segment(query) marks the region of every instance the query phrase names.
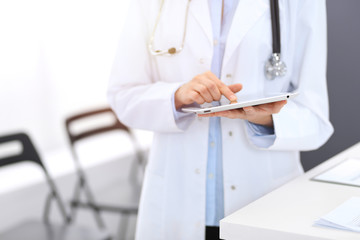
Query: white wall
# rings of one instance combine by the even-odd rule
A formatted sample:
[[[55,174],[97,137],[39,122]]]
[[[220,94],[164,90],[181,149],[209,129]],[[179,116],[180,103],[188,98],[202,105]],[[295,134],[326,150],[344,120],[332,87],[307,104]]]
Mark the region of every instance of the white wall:
[[[64,119],[75,112],[107,105],[106,88],[118,40],[127,11],[129,0],[0,0],[0,136],[15,131],[24,130],[30,133],[59,188],[64,200],[68,200],[73,190],[74,182],[74,167],[67,145],[64,127]],[[38,218],[42,212],[46,187],[38,170],[24,165],[15,169],[2,169],[0,176],[0,232],[28,218]],[[127,167],[132,160],[124,157],[116,161],[105,161],[88,166],[95,190],[116,186],[118,181],[127,176]],[[91,215],[85,215],[76,222],[80,224],[94,223]],[[112,231],[117,229],[118,216],[114,216]],[[27,197],[26,205],[22,200]],[[141,141],[147,138],[141,136]],[[125,152],[130,150],[126,146]]]
[[[66,140],[63,127],[65,117],[79,110],[89,109],[107,104],[106,97],[106,88],[119,36],[126,14],[129,0],[0,0],[0,135],[18,130],[25,130],[30,133],[41,150],[53,149],[65,144]]]

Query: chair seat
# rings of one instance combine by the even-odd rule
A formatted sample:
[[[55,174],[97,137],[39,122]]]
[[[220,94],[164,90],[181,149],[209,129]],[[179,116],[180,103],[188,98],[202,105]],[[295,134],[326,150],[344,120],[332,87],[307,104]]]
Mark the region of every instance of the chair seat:
[[[98,208],[103,211],[112,211],[124,213],[137,213],[141,191],[141,187],[139,184],[135,184],[130,182],[120,182],[122,183],[117,183],[118,185],[115,189],[114,186],[109,186],[108,188],[104,188],[100,191],[95,192],[95,203]],[[75,203],[80,207],[91,207],[88,202],[80,200],[81,201],[75,202],[74,201],[71,203]]]
[[[21,224],[5,232],[0,234],[0,239],[3,240],[67,240],[106,240],[111,239],[110,235],[106,232],[101,232],[97,230],[83,227],[68,225],[46,224],[42,222],[38,221],[29,221]]]

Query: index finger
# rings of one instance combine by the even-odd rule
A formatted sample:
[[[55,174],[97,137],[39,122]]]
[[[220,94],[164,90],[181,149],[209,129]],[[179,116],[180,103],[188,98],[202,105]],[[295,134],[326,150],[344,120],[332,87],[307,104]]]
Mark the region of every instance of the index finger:
[[[208,72],[208,77],[213,81],[214,81],[218,88],[221,94],[225,96],[227,99],[231,101],[231,102],[236,101],[237,97],[236,96],[227,85],[224,84],[220,79],[216,77],[216,75],[211,72]]]

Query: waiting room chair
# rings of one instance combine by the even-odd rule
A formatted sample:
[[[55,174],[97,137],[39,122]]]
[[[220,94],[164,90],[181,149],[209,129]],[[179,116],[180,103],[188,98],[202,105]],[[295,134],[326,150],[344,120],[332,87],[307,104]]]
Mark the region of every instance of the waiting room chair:
[[[96,221],[100,229],[106,228],[101,212],[110,212],[120,214],[120,222],[118,231],[120,239],[124,239],[127,234],[128,224],[131,215],[137,214],[142,182],[142,174],[146,164],[145,160],[144,151],[141,150],[133,132],[119,121],[113,111],[110,108],[106,107],[97,110],[89,111],[74,115],[66,119],[66,130],[69,140],[78,175],[78,180],[75,187],[73,198],[71,202],[72,210],[72,217],[74,217],[78,208],[86,208],[92,210]],[[85,172],[82,164],[87,159],[81,159],[78,154],[76,145],[91,138],[97,138],[111,132],[124,132],[133,147],[135,159],[131,165],[129,176],[115,189],[110,188],[105,192],[95,195],[89,181],[90,179]],[[112,119],[109,121],[104,121],[99,124],[82,129],[79,131],[74,130],[74,125],[81,126],[81,122],[98,117],[104,115]],[[122,146],[120,142],[115,146],[120,149]],[[80,199],[82,194],[85,199]]]
[[[17,164],[28,161],[36,164],[43,171],[48,187],[49,185],[50,192],[46,200],[46,202],[43,217],[43,221],[37,221],[33,220],[27,221],[0,234],[0,239],[3,240],[81,240],[106,240],[111,239],[110,235],[105,232],[99,231],[96,229],[91,229],[69,225],[71,219],[67,213],[58,191],[53,180],[49,174],[45,166],[41,160],[30,138],[24,133],[11,134],[13,135],[0,136],[0,146],[13,142],[17,142],[21,144],[22,148],[21,152],[4,156],[0,156],[0,167],[3,167]],[[50,222],[49,217],[52,200],[55,200],[60,210],[61,215],[64,221],[64,224],[55,224]]]

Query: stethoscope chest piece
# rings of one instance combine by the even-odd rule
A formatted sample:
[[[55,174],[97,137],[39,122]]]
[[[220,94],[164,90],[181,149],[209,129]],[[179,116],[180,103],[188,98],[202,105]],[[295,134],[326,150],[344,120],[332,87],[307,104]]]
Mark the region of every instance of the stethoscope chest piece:
[[[268,61],[266,62],[265,67],[265,74],[266,78],[270,80],[274,80],[275,78],[285,76],[287,69],[286,65],[282,60],[281,62],[281,57],[279,53],[273,53]]]
[[[287,68],[285,64],[281,59],[281,45],[280,24],[279,5],[278,0],[270,0],[271,20],[272,36],[273,50],[271,55],[268,61],[266,62],[265,67],[265,75],[268,80],[273,80],[277,78],[278,77],[284,77],[287,71]]]

